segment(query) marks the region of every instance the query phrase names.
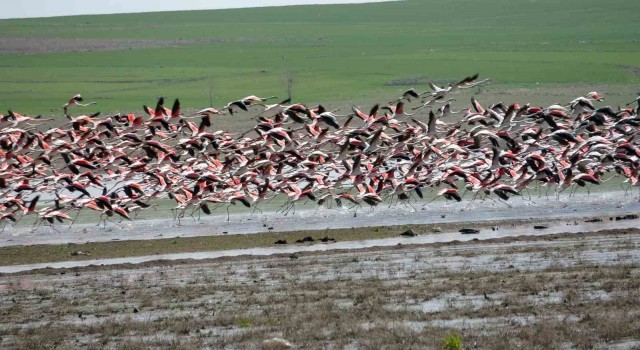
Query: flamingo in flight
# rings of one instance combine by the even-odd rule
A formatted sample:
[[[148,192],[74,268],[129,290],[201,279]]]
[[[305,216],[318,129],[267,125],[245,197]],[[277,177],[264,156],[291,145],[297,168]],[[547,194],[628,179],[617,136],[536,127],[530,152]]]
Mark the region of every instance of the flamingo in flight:
[[[84,107],[97,104],[95,103],[97,102],[90,102],[85,104],[79,103],[83,101],[83,96],[82,98],[81,94],[76,94],[65,104],[62,107],[64,111],[65,116],[68,112],[68,108],[74,106],[80,106]]]
[[[432,84],[428,94],[419,94],[412,88],[393,95],[402,96],[385,106],[377,104],[367,111],[353,106],[349,115],[339,115],[320,104],[313,107],[287,100],[272,104],[264,103],[274,97],[247,96],[220,108],[203,108],[185,116],[179,99],[175,99],[171,109],[166,107],[164,96],[157,99],[154,109],[144,105],[141,111],[102,117],[97,113],[73,117],[65,112],[68,120],[49,130],[41,130],[43,119],[12,111],[0,117],[0,223],[7,225],[37,216],[36,225],[75,222],[71,217],[87,210],[100,216],[100,224],[134,219],[139,210],[155,207],[153,202],[168,197],[176,201],[175,218],[179,223],[186,212],[210,215],[217,209],[237,204],[256,210],[277,196],[289,198],[284,211],[295,210],[294,204],[307,200],[327,207],[333,198],[339,207],[346,200],[356,207],[367,204],[374,210],[384,202],[406,205],[429,189],[459,207],[467,194],[459,191],[460,186],[473,194],[472,202],[478,196],[508,207],[507,200],[531,191],[556,191],[556,201],[564,189],[571,187],[570,196],[579,188],[603,184],[607,173],[625,178],[622,185],[640,187],[640,123],[637,109],[600,106],[603,100],[600,94],[592,92],[567,103],[540,106],[512,101],[481,104],[475,97],[459,110],[453,94],[485,82],[474,75],[444,87]],[[262,106],[254,124],[247,132],[236,134],[214,128],[212,118],[225,112],[250,111],[251,106]],[[76,96],[65,107],[81,105],[81,96]]]

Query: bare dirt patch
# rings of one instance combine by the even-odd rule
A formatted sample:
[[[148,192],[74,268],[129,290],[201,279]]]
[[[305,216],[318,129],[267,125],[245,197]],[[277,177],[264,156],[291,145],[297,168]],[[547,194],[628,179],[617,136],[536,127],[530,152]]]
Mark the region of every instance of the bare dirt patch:
[[[627,72],[635,77],[640,77],[640,67],[631,65],[620,65],[619,67],[623,69]]]
[[[0,54],[38,54],[58,52],[72,52],[95,51],[116,50],[142,48],[163,47],[176,47],[195,44],[234,42],[251,42],[257,40],[249,38],[208,38],[181,40],[137,40],[115,39],[76,39],[54,38],[0,38]]]

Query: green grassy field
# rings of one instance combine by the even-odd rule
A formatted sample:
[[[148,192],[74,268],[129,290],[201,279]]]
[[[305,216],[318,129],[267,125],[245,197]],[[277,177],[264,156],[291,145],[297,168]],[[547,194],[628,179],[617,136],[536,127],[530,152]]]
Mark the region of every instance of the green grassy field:
[[[180,97],[185,107],[200,108],[209,107],[209,89],[213,90],[213,105],[219,107],[229,101],[251,94],[285,96],[286,71],[292,72],[294,100],[347,106],[353,103],[368,105],[387,101],[410,86],[425,90],[427,81],[445,82],[478,72],[493,79],[493,84],[471,93],[484,93],[488,98],[517,102],[554,103],[597,89],[610,95],[612,104],[628,102],[640,85],[640,24],[637,20],[640,3],[621,0],[602,1],[502,0],[455,0],[444,2],[432,0],[408,1],[352,5],[326,5],[252,9],[65,17],[37,19],[0,20],[0,97],[0,110],[12,109],[27,114],[62,115],[61,105],[72,95],[80,92],[89,100],[98,102],[96,109],[106,112],[133,111],[140,113],[142,103],[154,104],[156,96]]]

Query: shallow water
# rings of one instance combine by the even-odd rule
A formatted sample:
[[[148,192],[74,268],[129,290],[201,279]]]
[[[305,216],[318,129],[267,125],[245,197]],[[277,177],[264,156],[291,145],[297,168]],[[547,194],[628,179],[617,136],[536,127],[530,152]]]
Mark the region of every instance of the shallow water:
[[[227,215],[213,215],[196,222],[191,219],[183,219],[183,225],[177,226],[172,219],[139,220],[125,225],[110,224],[105,228],[89,224],[81,224],[56,228],[41,228],[33,232],[27,226],[7,228],[0,236],[0,246],[77,243],[118,240],[151,239],[163,237],[181,237],[231,234],[248,234],[272,231],[280,232],[287,231],[418,224],[468,223],[470,228],[484,221],[506,221],[504,225],[481,229],[480,234],[461,234],[457,231],[421,235],[409,238],[401,237],[308,245],[293,245],[219,251],[89,260],[0,267],[0,272],[14,272],[48,267],[61,268],[108,264],[139,263],[156,260],[205,259],[244,255],[288,254],[309,251],[323,251],[337,249],[358,249],[379,246],[392,246],[400,244],[419,244],[490,239],[526,235],[534,236],[561,233],[575,233],[590,232],[608,229],[621,229],[639,227],[640,220],[615,220],[614,217],[640,212],[640,205],[634,196],[625,196],[622,191],[591,194],[578,194],[571,197],[565,196],[558,201],[543,199],[525,200],[518,198],[509,201],[510,208],[504,204],[490,201],[453,203],[437,202],[417,206],[415,211],[409,207],[394,207],[362,208],[356,212],[336,209],[302,210],[286,215],[274,212],[261,214],[239,213],[231,215],[227,223]],[[533,224],[508,224],[509,220],[535,220],[539,223],[541,218],[550,218],[546,229],[534,229]],[[589,217],[603,218],[602,222],[584,222]]]
[[[95,265],[113,265],[130,263],[135,264],[152,261],[194,259],[199,260],[247,255],[260,256],[279,254],[290,254],[302,252],[337,250],[349,250],[376,247],[384,247],[402,245],[439,243],[458,241],[483,240],[497,238],[524,236],[536,236],[560,233],[581,233],[612,229],[620,229],[636,227],[640,220],[605,221],[599,222],[579,222],[575,221],[557,222],[548,225],[547,229],[534,229],[532,225],[508,225],[491,229],[483,229],[477,234],[462,234],[458,232],[448,232],[420,235],[413,237],[399,237],[330,243],[326,244],[298,245],[277,246],[264,248],[254,248],[204,252],[171,254],[105,259],[100,259],[6,266],[0,266],[0,273],[10,273],[45,268],[68,268]]]
[[[414,203],[415,210],[409,206],[401,205],[389,208],[386,204],[373,208],[361,208],[356,211],[341,209],[314,209],[304,208],[288,214],[269,212],[252,214],[247,212],[232,214],[227,222],[227,214],[216,214],[209,216],[202,216],[200,222],[188,217],[182,220],[182,225],[178,226],[169,212],[166,219],[139,220],[120,224],[111,223],[104,227],[99,227],[94,224],[59,225],[54,228],[42,227],[33,232],[31,226],[7,227],[0,235],[0,246],[77,243],[119,240],[139,240],[159,238],[182,237],[231,234],[248,234],[274,231],[279,232],[305,230],[315,230],[414,224],[479,223],[485,221],[500,221],[547,218],[552,219],[575,219],[587,217],[609,217],[640,212],[640,204],[634,196],[626,196],[622,190],[592,194],[577,194],[571,197],[563,196],[560,200],[541,198],[526,200],[520,197],[510,199],[508,205],[488,200],[471,202],[467,200],[460,203],[435,202],[431,203]],[[554,232],[579,232],[580,226],[572,230],[562,229]],[[550,229],[540,233],[555,233]],[[625,224],[623,228],[637,226]]]

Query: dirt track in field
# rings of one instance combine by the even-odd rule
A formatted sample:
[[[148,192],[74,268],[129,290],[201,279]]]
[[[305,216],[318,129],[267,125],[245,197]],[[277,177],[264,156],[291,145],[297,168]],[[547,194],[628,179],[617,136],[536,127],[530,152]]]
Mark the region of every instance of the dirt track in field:
[[[182,40],[138,40],[116,39],[76,39],[54,38],[16,38],[9,37],[5,38],[0,38],[0,54],[36,54],[60,52],[73,52],[96,51],[159,47],[176,47],[195,44],[212,43],[237,42],[250,42],[256,40],[249,38],[209,38]]]

